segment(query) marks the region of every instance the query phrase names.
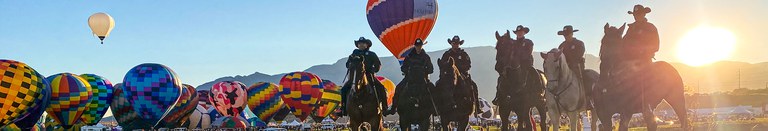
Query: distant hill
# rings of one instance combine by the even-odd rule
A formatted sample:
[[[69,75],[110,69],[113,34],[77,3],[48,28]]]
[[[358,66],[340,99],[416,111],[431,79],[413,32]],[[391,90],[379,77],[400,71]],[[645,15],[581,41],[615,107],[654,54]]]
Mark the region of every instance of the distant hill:
[[[741,69],[741,84],[743,88],[764,88],[768,83],[768,63],[749,64],[751,63],[724,61],[701,67],[694,67],[679,63],[671,63],[678,70],[691,91],[697,90],[706,92],[721,91],[729,91],[738,88],[738,70]],[[498,75],[494,69],[496,49],[492,46],[482,46],[465,48],[472,60],[472,67],[470,71],[473,79],[478,84],[480,96],[489,99],[494,98],[496,82]],[[303,71],[315,73],[323,79],[330,80],[338,84],[342,83],[346,72],[346,68],[344,64],[348,58],[342,58],[332,64],[317,65],[309,68]],[[197,87],[198,90],[208,90],[214,83],[227,80],[237,80],[249,85],[260,81],[273,82],[277,83],[284,74],[269,75],[257,72],[246,76],[222,77],[210,82],[205,83]],[[399,84],[403,77],[401,74],[397,60],[393,57],[381,57],[382,65],[382,69],[377,75],[384,76]],[[586,54],[586,68],[591,69],[598,70],[600,61],[598,57],[590,54]],[[427,52],[432,59],[433,63],[436,63],[437,58],[441,56],[447,49],[437,51]],[[535,68],[541,69],[542,59],[538,52],[533,52]],[[435,74],[431,75],[430,80],[434,81],[438,80],[437,67],[435,67]],[[382,55],[389,52],[376,52]],[[700,84],[700,89],[695,87]]]

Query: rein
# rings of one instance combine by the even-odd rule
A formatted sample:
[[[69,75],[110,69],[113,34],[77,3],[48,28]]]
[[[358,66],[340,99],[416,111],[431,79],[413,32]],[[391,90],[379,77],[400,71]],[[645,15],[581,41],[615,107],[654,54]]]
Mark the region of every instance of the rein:
[[[574,86],[573,82],[571,82],[573,78],[574,77],[569,77],[563,72],[564,68],[569,68],[568,66],[563,64],[564,60],[558,59],[556,59],[558,65],[560,65],[557,69],[558,74],[556,78],[558,79],[556,79],[548,80],[548,83],[556,82],[558,86],[552,89],[547,89],[547,91],[553,93],[555,98],[556,105],[558,109],[559,110],[563,110],[567,112],[573,112],[579,109],[580,106],[575,107],[577,108],[572,109],[568,109],[565,107],[563,107],[561,100],[560,102],[561,96],[561,95],[567,91],[572,87]],[[578,98],[578,104],[584,103],[583,102],[583,97],[579,97],[581,98]],[[556,90],[557,88],[558,87],[564,88],[560,90]],[[566,82],[560,83],[561,79]],[[557,58],[562,58],[563,57],[559,57]],[[579,92],[581,93],[581,89]],[[567,85],[563,85],[566,84],[567,82]],[[583,88],[585,87],[580,87]]]

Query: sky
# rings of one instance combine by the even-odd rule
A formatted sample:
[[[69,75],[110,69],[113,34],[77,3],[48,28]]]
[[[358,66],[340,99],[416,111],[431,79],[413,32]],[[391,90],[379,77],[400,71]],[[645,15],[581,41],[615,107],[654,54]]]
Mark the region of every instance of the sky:
[[[362,36],[374,40],[372,50],[382,56],[392,56],[376,38],[367,23],[364,0],[225,1],[170,0],[166,1],[89,1],[0,1],[0,48],[0,59],[9,59],[25,62],[45,76],[66,72],[78,74],[91,73],[103,76],[115,83],[119,83],[130,68],[143,63],[159,63],[168,66],[177,73],[183,83],[198,85],[224,76],[247,75],[256,72],[274,74],[303,70],[313,65],[334,63],[340,58],[348,56],[354,48],[353,41]],[[546,51],[557,46],[564,38],[555,34],[565,25],[572,25],[581,31],[574,35],[585,42],[588,54],[597,54],[603,26],[606,22],[615,25],[633,22],[632,16],[625,13],[636,4],[644,4],[653,10],[647,17],[660,31],[662,48],[657,55],[658,60],[679,61],[675,56],[676,44],[687,31],[702,25],[725,28],[736,34],[737,44],[734,53],[728,60],[750,62],[754,63],[768,61],[768,42],[761,39],[768,29],[768,0],[741,0],[737,1],[709,0],[644,1],[634,0],[607,1],[603,0],[559,1],[481,0],[477,1],[455,0],[440,0],[437,22],[427,41],[435,41],[424,47],[430,51],[450,48],[445,39],[458,35],[466,41],[463,47],[491,46],[495,44],[494,31],[512,30],[517,25],[527,25],[532,31],[526,36],[535,42],[534,51]],[[114,18],[116,26],[103,45],[92,35],[87,23],[88,16],[98,12],[106,12]]]

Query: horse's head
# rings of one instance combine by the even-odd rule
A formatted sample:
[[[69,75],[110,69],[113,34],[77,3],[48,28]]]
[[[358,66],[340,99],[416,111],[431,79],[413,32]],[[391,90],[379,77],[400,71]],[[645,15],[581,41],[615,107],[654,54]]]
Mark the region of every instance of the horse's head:
[[[495,33],[495,38],[497,39],[497,43],[496,43],[497,45],[506,44],[512,44],[512,40],[513,41],[510,35],[510,31],[508,30],[502,35],[501,36],[497,30]]]
[[[614,26],[610,26],[607,22],[604,27],[604,35],[601,42],[602,42],[603,45],[614,45],[619,43],[622,38],[622,36],[624,33],[626,25],[626,23],[625,23],[620,27],[618,28]]]
[[[441,70],[440,73],[441,78],[443,77],[447,77],[452,79],[454,85],[457,85],[459,80],[462,76],[462,75],[457,66],[456,67],[456,62],[454,58],[452,57],[448,57],[450,58],[442,59],[438,59],[438,63],[439,62],[443,64],[438,64],[439,68],[442,69],[451,69],[449,70]],[[445,66],[450,66],[448,67],[443,67]]]
[[[547,86],[547,88],[550,88],[550,86],[557,86],[558,82],[558,81],[569,69],[564,57],[563,53],[558,49],[557,48],[553,48],[548,52],[543,52],[539,55],[544,59],[543,66],[543,71],[544,73],[549,79]]]
[[[515,70],[513,69],[518,69],[520,66],[518,62],[513,59],[515,54],[514,50],[508,50],[506,49],[498,50],[498,47],[502,45],[509,45],[513,44],[513,40],[511,37],[510,32],[508,29],[503,35],[499,35],[498,31],[495,32],[495,36],[497,40],[497,44],[496,42],[498,52],[502,52],[506,51],[508,56],[498,56],[496,57],[501,57],[502,61],[506,66],[504,72]],[[506,74],[510,74],[508,73],[503,73]]]

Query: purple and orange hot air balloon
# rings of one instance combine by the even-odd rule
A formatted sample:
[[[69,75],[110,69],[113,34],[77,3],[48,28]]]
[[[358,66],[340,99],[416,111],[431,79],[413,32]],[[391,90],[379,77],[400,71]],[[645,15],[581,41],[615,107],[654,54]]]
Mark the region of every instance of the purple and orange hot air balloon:
[[[76,75],[69,73],[61,73],[45,78],[51,83],[51,91],[50,104],[46,110],[51,117],[65,129],[71,129],[73,125],[77,124],[80,119],[82,114],[88,109],[87,105],[90,101],[92,97],[92,90],[88,81]]]
[[[293,72],[287,74],[283,76],[280,82],[282,97],[283,101],[290,107],[290,111],[298,118],[303,121],[310,115],[312,111],[317,105],[317,104],[322,97],[323,84],[321,79],[316,75],[311,73],[305,72]]]
[[[281,95],[279,91],[279,86],[273,83],[265,82],[260,82],[251,86],[247,89],[248,97],[248,106],[253,113],[262,121],[267,121],[271,120],[274,115],[283,107],[284,107],[284,103],[282,99],[281,100]]]
[[[366,14],[369,25],[373,32],[379,39],[400,62],[401,63],[413,47],[414,41],[418,38],[425,40],[430,33],[436,21],[438,13],[438,6],[436,0],[368,0],[366,7]]]
[[[226,116],[238,116],[245,109],[246,105],[247,94],[245,90],[246,86],[242,83],[238,81],[223,81],[218,83],[214,84],[211,90],[209,98],[214,107],[221,115]]]

